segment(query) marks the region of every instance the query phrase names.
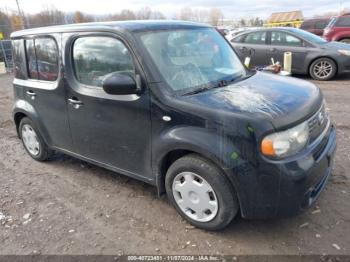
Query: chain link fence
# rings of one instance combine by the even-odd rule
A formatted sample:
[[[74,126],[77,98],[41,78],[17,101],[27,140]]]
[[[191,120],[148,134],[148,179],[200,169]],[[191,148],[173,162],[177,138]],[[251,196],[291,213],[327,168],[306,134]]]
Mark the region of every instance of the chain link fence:
[[[9,72],[13,72],[13,65],[12,52],[11,41],[9,40],[1,40],[0,43],[0,62],[4,62],[5,63],[6,71]]]

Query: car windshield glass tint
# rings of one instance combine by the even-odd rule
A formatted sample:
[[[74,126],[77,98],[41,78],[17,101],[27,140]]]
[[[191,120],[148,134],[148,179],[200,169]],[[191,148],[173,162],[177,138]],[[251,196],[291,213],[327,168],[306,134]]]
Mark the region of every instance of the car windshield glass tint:
[[[140,38],[142,43],[151,57],[154,63],[165,80],[172,90],[177,93],[186,93],[198,89],[207,88],[220,81],[231,81],[235,78],[246,76],[246,71],[229,44],[224,39],[216,30],[209,28],[201,28],[199,29],[189,29],[146,32],[141,33]]]

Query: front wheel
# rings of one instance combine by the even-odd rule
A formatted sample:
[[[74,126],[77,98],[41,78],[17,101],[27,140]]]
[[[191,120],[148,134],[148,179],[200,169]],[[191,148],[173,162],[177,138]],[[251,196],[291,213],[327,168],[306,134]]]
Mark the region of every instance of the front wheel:
[[[322,81],[326,81],[331,79],[335,76],[337,71],[337,67],[334,61],[328,58],[321,58],[317,59],[310,65],[309,72],[312,78],[316,80]]]
[[[169,199],[181,216],[193,225],[199,228],[210,230],[220,230],[227,226],[232,220],[238,212],[238,202],[232,186],[224,174],[213,164],[209,161],[195,154],[190,154],[179,159],[171,165],[166,175],[166,191]]]

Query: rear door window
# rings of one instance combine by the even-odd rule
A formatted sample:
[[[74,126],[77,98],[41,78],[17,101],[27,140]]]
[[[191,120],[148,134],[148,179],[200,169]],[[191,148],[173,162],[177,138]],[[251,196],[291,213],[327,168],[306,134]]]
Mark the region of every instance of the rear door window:
[[[38,77],[40,80],[51,81],[55,81],[58,76],[58,52],[56,44],[54,40],[50,38],[39,38],[35,40],[35,48],[37,61],[38,71]]]
[[[27,60],[28,78],[33,79],[38,79],[38,73],[37,62],[35,53],[34,40],[32,39],[30,39],[25,41],[26,49]]]
[[[28,78],[32,79],[36,79],[46,81],[53,81],[57,80],[59,70],[58,63],[58,49],[55,40],[51,38],[38,38],[36,39],[28,39],[25,41],[26,45],[27,66],[28,70]]]
[[[314,22],[308,21],[310,22],[303,22],[300,28],[303,29],[313,29],[314,27]]]
[[[298,38],[294,36],[284,32],[276,31],[272,31],[271,34],[271,45],[286,46],[302,46],[302,41]]]
[[[258,32],[254,32],[247,34],[244,40],[244,43],[251,44],[262,44],[262,45],[266,43],[266,31],[256,31]]]

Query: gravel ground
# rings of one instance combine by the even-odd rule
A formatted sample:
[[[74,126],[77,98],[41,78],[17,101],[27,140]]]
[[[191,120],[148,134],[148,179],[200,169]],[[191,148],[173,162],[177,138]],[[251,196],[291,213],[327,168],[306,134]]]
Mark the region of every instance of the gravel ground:
[[[223,255],[234,254],[238,255],[251,254],[350,254],[350,191],[349,187],[350,167],[350,76],[341,77],[329,82],[317,82],[323,91],[327,100],[331,115],[337,126],[338,147],[334,172],[326,188],[313,208],[296,217],[285,219],[262,221],[251,221],[238,218],[223,232],[208,232],[190,227],[168,203],[165,197],[157,198],[155,188],[143,183],[67,156],[56,156],[53,161],[42,163],[31,160],[16,135],[14,125],[11,119],[12,97],[12,75],[2,75],[0,79],[0,254],[180,254],[210,254]]]

